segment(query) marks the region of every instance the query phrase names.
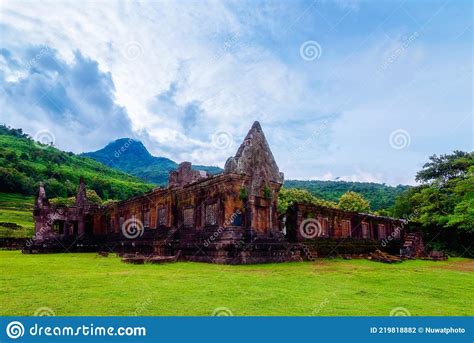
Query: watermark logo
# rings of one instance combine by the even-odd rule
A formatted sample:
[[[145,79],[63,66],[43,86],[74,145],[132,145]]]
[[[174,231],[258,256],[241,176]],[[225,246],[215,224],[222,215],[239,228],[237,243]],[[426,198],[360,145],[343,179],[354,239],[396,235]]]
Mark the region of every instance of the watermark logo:
[[[25,331],[24,327],[22,323],[18,321],[13,321],[8,324],[6,328],[6,333],[8,337],[12,339],[16,339],[21,337],[23,336]]]
[[[316,237],[320,235],[322,231],[322,229],[321,225],[319,221],[313,218],[309,218],[307,219],[306,219],[301,223],[299,227],[299,231],[302,237],[309,239],[315,238]]]
[[[55,137],[53,133],[46,129],[41,130],[37,131],[33,137],[36,146],[43,149],[48,147],[54,145],[55,141]]]
[[[411,314],[408,309],[407,309],[403,307],[395,307],[397,308],[393,308],[390,312],[390,316],[411,316]]]
[[[311,134],[310,136],[306,138],[303,142],[296,147],[296,152],[301,152],[308,148],[308,146],[324,133],[328,129],[329,125],[329,121],[328,120],[324,120]]]
[[[232,134],[226,131],[225,131],[220,130],[215,132],[212,136],[212,144],[215,148],[224,150],[228,148],[232,145],[233,139],[233,138]]]
[[[34,312],[34,316],[55,316],[55,313],[51,308],[47,307],[40,307]]]
[[[49,53],[49,49],[46,45],[46,47],[42,48],[35,56],[26,63],[25,68],[25,69],[30,70],[37,66],[37,65],[41,59]]]
[[[396,227],[394,231],[386,238],[383,239],[381,243],[382,247],[386,247],[392,240],[395,240],[400,239],[402,228],[403,227]]]
[[[322,50],[321,46],[317,41],[309,40],[300,45],[300,55],[303,60],[308,61],[313,61],[320,58],[322,54]]]
[[[411,137],[407,130],[402,129],[398,129],[391,132],[389,139],[389,143],[391,147],[397,150],[400,150],[410,146],[411,141]]]
[[[329,303],[330,302],[328,298],[325,298],[322,302],[313,309],[312,314],[313,316],[317,316]]]
[[[134,239],[143,235],[144,230],[144,226],[142,222],[134,217],[131,218],[126,220],[123,224],[121,229],[124,236],[129,239]]]
[[[141,44],[135,41],[131,41],[126,44],[125,45],[123,49],[122,54],[127,60],[133,61],[141,57],[143,53],[143,48]]]
[[[392,64],[398,60],[415,40],[419,37],[419,32],[415,32],[405,39],[403,41],[398,48],[391,52],[389,57],[384,61],[380,67],[380,71],[384,71],[388,69]]]
[[[119,149],[115,151],[114,156],[115,158],[119,158],[129,147],[131,145],[135,142],[133,139],[129,138]]]
[[[212,316],[233,316],[233,312],[228,308],[226,307],[221,307],[214,309],[214,311],[212,312]]]
[[[147,310],[152,304],[152,300],[150,297],[143,302],[139,304],[137,304],[136,308],[133,314],[134,316],[138,316],[142,314],[141,313]]]
[[[204,241],[204,246],[207,247],[215,240],[219,237],[220,234],[224,231],[227,226],[231,225],[238,216],[242,214],[242,212],[238,209],[225,221],[223,226],[221,226],[215,231],[213,233],[209,238]]]
[[[36,239],[39,238],[43,237],[43,235],[48,234],[55,220],[57,220],[61,218],[61,214],[56,211],[56,212],[49,216],[48,217],[46,222],[35,234],[32,238],[26,241],[26,245],[27,247],[31,247]]]
[[[240,32],[236,31],[238,32],[233,32],[224,38],[223,42],[219,45],[217,50],[214,54],[212,58],[210,60],[211,63],[217,61],[222,58],[225,54],[232,53],[232,52],[237,50],[242,44],[243,43],[240,38]]]

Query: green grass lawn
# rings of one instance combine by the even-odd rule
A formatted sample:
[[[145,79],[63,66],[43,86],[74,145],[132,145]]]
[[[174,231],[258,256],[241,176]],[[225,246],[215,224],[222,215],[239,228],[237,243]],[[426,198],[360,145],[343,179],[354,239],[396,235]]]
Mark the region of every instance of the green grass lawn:
[[[412,315],[474,315],[472,295],[474,291],[474,260],[453,258],[446,262],[418,261],[407,261],[401,264],[390,265],[364,260],[350,260],[330,259],[314,262],[236,266],[189,263],[131,265],[123,263],[114,255],[105,258],[94,254],[70,254],[24,255],[17,251],[0,251],[0,315],[32,315],[38,308],[47,307],[57,315],[211,315],[216,308],[227,308],[235,315],[305,316],[388,315],[394,308],[402,307]]]
[[[0,193],[0,238],[10,237],[21,238],[29,238],[33,236],[34,232],[33,212],[34,200],[34,196],[25,196],[16,194]],[[17,224],[13,228],[11,224]]]

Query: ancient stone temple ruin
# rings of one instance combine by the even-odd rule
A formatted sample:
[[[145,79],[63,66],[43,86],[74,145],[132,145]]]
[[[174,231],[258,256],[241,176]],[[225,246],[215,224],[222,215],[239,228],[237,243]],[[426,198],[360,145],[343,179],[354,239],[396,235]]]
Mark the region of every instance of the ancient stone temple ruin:
[[[111,251],[119,253],[132,260],[134,255],[157,261],[171,259],[205,262],[235,264],[299,261],[309,256],[312,242],[332,241],[330,242],[358,241],[375,248],[387,239],[401,240],[403,222],[396,219],[316,207],[305,204],[296,204],[285,215],[277,212],[278,194],[284,180],[259,123],[255,122],[234,156],[227,160],[223,173],[212,176],[205,172],[192,169],[189,162],[181,163],[176,171],[170,172],[168,187],[155,189],[148,193],[104,207],[90,204],[86,196],[86,184],[81,180],[74,206],[55,206],[47,201],[45,188],[41,185],[35,206],[34,213],[36,235],[33,243],[24,252],[85,251]]]

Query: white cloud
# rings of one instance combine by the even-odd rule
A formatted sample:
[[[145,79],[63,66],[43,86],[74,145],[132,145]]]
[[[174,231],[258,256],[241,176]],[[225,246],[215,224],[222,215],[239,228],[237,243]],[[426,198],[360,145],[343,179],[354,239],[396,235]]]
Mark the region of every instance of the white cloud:
[[[309,95],[305,76],[289,68],[271,53],[260,45],[251,42],[251,34],[242,23],[247,18],[238,17],[222,3],[217,2],[188,4],[183,2],[144,3],[72,2],[21,3],[12,1],[4,4],[2,20],[6,25],[17,30],[14,44],[10,44],[11,49],[24,44],[47,44],[58,50],[62,58],[71,63],[76,50],[98,62],[101,71],[110,72],[115,86],[115,101],[127,110],[134,130],[138,132],[145,130],[159,144],[151,149],[157,154],[168,154],[172,147],[181,147],[180,157],[186,159],[199,158],[199,163],[223,164],[222,150],[209,154],[208,135],[224,125],[235,135],[240,134],[249,128],[253,120],[260,119],[267,123],[284,120],[287,113],[283,110],[304,111],[311,107],[312,99]],[[177,113],[192,103],[197,104],[202,110],[197,120],[198,128],[185,130],[182,116]],[[168,89],[172,83],[177,83],[179,88],[174,97],[174,108],[152,107],[153,99]],[[21,29],[24,40],[16,36]]]
[[[356,173],[349,175],[344,175],[336,176],[331,172],[327,172],[322,175],[316,175],[311,177],[310,180],[336,181],[364,182],[383,183],[382,175],[374,175],[369,172],[361,170],[358,166],[355,167]]]
[[[227,157],[233,153],[254,120],[260,120],[280,167],[288,177],[307,179],[309,175],[330,176],[362,181],[410,182],[421,161],[442,149],[463,148],[472,135],[465,126],[455,127],[471,111],[468,94],[472,71],[466,47],[443,49],[447,39],[421,29],[403,11],[397,20],[384,22],[382,27],[370,20],[357,21],[366,15],[365,7],[384,11],[397,4],[379,5],[340,0],[336,3],[319,1],[312,7],[276,2],[150,2],[31,2],[3,1],[1,15],[2,45],[10,51],[21,51],[26,45],[45,45],[57,50],[61,59],[73,66],[76,51],[98,63],[101,72],[109,76],[114,86],[113,99],[129,118],[132,129],[154,154],[201,164],[223,165]],[[82,130],[83,124],[70,119],[72,129],[61,140],[77,151],[81,149],[81,139],[88,137],[83,149],[100,148],[107,136],[97,138],[99,130],[106,132],[111,121],[98,114],[92,103],[77,101],[86,123],[93,123],[88,134]],[[32,112],[29,119],[17,112],[23,107],[9,103],[9,110],[17,116],[4,121],[8,124],[30,129],[50,127],[62,131],[47,112]],[[410,149],[395,151],[386,143],[390,132],[398,128],[406,129],[413,136]],[[299,49],[301,43],[309,39],[317,40],[323,48],[322,58],[310,63],[300,60]],[[229,131],[234,138],[234,144],[223,150],[214,148],[211,143],[212,134],[218,130]],[[8,81],[17,81],[26,75],[11,67],[12,61],[1,55],[0,64]],[[69,90],[72,98],[80,100],[82,94],[73,88]],[[447,129],[457,133],[455,139],[442,133]],[[420,34],[407,45],[403,43],[415,32]],[[337,28],[329,27],[319,14],[323,14],[331,25],[340,24]],[[324,119],[329,121],[322,132],[318,131]]]

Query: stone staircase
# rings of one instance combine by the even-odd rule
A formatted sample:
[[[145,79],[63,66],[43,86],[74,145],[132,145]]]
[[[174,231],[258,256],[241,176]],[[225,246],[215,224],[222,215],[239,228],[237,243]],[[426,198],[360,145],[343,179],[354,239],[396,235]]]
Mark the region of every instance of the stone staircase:
[[[421,233],[415,232],[411,233],[408,233],[405,237],[404,243],[403,243],[401,255],[404,257],[413,258],[423,256],[425,253],[423,241],[421,235]]]
[[[315,261],[315,260],[317,256],[317,252],[313,249],[304,244],[301,244],[302,256],[304,260],[309,261]]]

